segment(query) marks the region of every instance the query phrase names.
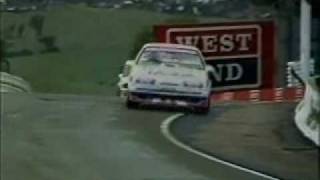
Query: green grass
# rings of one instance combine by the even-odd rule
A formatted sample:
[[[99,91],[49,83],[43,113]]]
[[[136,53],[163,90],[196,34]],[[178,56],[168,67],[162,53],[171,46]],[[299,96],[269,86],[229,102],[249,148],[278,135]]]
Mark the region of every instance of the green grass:
[[[114,92],[116,86],[117,78],[121,65],[128,59],[134,57],[128,57],[132,50],[135,39],[139,34],[147,29],[152,30],[152,26],[156,24],[160,24],[174,18],[189,19],[194,19],[194,17],[183,17],[171,16],[166,14],[130,9],[123,10],[101,9],[90,8],[83,5],[74,5],[61,8],[56,8],[45,12],[39,13],[45,16],[45,21],[42,34],[45,36],[56,36],[56,44],[62,51],[55,53],[41,54],[42,45],[37,41],[37,37],[34,30],[28,25],[31,17],[40,12],[32,12],[19,14],[7,13],[2,14],[3,27],[1,30],[3,39],[10,39],[15,45],[10,49],[28,49],[33,51],[34,55],[30,56],[9,58],[8,59],[11,64],[11,72],[24,78],[30,82],[34,90],[39,92],[62,93],[109,94]],[[7,29],[13,24],[19,25],[24,24],[26,28],[22,37],[18,38],[15,37],[15,32],[11,32]],[[211,22],[212,18],[202,18],[198,21]]]

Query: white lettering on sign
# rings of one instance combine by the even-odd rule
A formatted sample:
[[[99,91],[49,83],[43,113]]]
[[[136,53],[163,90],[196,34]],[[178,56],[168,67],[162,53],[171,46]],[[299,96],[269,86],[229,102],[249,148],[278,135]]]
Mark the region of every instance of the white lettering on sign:
[[[225,34],[221,36],[221,44],[222,44],[221,48],[221,52],[229,52],[233,50],[234,48],[234,41],[233,43],[232,39],[233,41],[232,36],[231,34]]]
[[[240,25],[236,26],[232,25],[220,26],[199,26],[195,25],[195,27],[168,27],[165,33],[165,42],[172,43],[183,44],[198,47],[203,54],[206,60],[224,59],[235,58],[249,58],[254,57],[261,58],[261,51],[262,53],[261,44],[261,40],[262,28],[258,25],[255,24],[251,25]]]
[[[230,63],[232,64],[218,64],[215,66],[213,68],[212,74],[214,78],[217,82],[221,82],[222,80],[227,81],[235,81],[241,79],[242,75],[243,77],[244,70],[243,72],[243,68],[240,64],[234,63]],[[223,73],[225,70],[227,74],[226,74],[225,78],[224,76],[223,78]]]
[[[192,46],[196,46],[197,45],[199,40],[199,36],[178,36],[177,35],[176,40],[179,44],[183,44]]]
[[[243,69],[239,64],[233,63],[232,64],[228,64],[226,65],[227,67],[227,76],[225,80],[228,81],[233,81],[238,80],[242,77],[243,73]]]
[[[252,40],[252,34],[248,33],[244,34],[236,34],[210,35],[206,35],[198,36],[200,35],[192,36],[176,36],[176,42],[180,44],[192,45],[193,46],[202,47],[200,50],[205,53],[221,52],[242,51],[248,51],[249,49],[249,45]],[[236,44],[240,44],[237,47]]]
[[[202,41],[202,51],[205,52],[217,52],[217,44],[216,44],[218,41],[217,36],[215,35],[206,36],[208,35],[204,36],[201,37]]]
[[[215,67],[213,67],[213,71],[212,72],[213,76],[217,82],[221,82],[222,80],[222,75],[223,69],[222,69],[224,65],[222,64],[217,64],[217,66]]]
[[[250,43],[248,42],[252,40],[252,34],[237,34],[236,38],[237,39],[235,40],[240,42],[240,46],[239,50],[241,51],[245,51],[249,50],[248,43]]]

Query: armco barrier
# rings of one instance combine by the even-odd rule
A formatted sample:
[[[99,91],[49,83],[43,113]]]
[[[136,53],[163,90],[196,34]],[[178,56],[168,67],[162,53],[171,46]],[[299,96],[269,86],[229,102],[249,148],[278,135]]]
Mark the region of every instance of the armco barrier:
[[[5,72],[0,72],[0,92],[31,92],[31,88],[30,84],[21,78]]]
[[[269,89],[251,90],[247,90],[228,92],[223,92],[213,93],[212,97],[211,98],[213,102],[239,101],[264,102],[273,102],[294,101],[298,101],[302,99],[304,94],[304,90],[301,86],[297,88],[279,88]]]
[[[287,63],[287,87],[298,87],[303,85],[303,82],[301,78],[302,77],[301,73],[301,68],[300,61],[292,61]],[[314,74],[315,70],[315,61],[314,59],[310,59],[309,70],[310,68],[310,74]]]
[[[303,134],[303,135],[311,140],[318,146],[320,146],[320,142],[319,136],[320,126],[319,122],[320,116],[320,88],[318,84],[317,86],[314,80],[315,80],[315,78],[306,83],[306,91],[305,95],[303,99],[296,108],[296,110],[295,121],[296,125]],[[320,77],[317,78],[320,79]]]

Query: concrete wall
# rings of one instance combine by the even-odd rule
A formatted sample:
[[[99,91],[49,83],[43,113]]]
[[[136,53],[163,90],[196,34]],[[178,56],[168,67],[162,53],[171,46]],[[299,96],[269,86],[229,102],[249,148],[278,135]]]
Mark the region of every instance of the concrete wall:
[[[304,98],[298,105],[296,109],[295,120],[296,125],[300,131],[301,131],[304,136],[312,141],[318,146],[320,146],[319,133],[320,125],[319,121],[320,117],[320,86],[319,82],[320,80],[320,76],[317,77],[317,78],[313,78],[309,80],[306,84],[306,90]],[[318,83],[317,85],[316,80],[317,79]]]

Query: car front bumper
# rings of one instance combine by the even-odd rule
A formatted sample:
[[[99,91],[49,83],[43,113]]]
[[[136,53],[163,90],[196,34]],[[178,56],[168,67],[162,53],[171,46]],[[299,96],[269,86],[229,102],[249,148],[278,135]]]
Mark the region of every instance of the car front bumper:
[[[208,102],[210,99],[206,96],[185,95],[177,94],[164,93],[144,92],[128,92],[128,96],[127,98],[131,101],[143,104],[152,105],[176,106],[187,107],[204,107],[208,106]]]

